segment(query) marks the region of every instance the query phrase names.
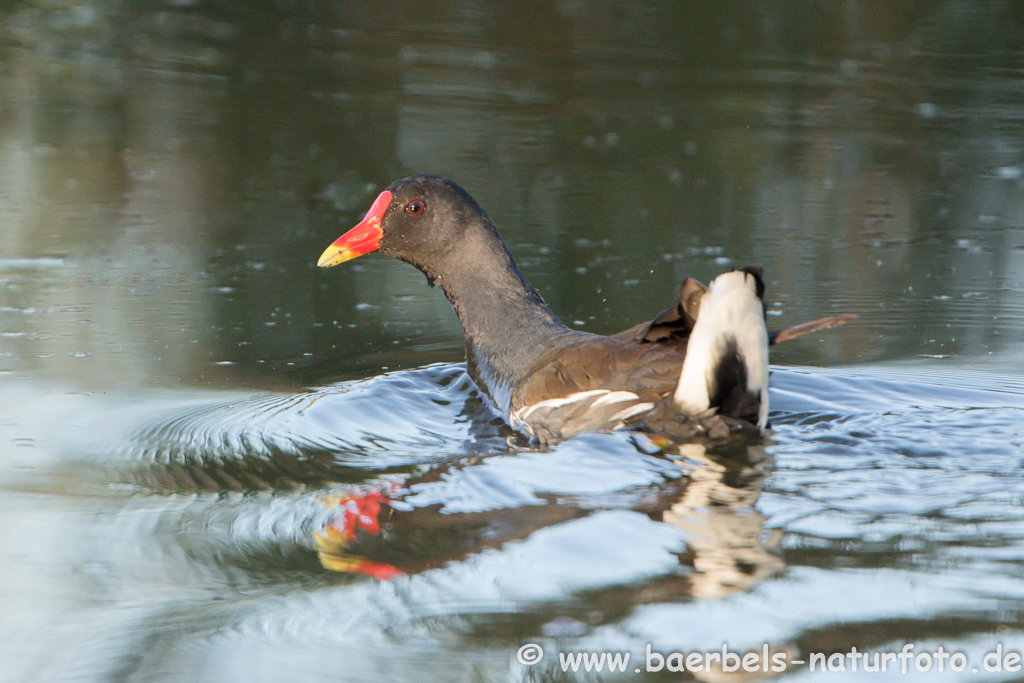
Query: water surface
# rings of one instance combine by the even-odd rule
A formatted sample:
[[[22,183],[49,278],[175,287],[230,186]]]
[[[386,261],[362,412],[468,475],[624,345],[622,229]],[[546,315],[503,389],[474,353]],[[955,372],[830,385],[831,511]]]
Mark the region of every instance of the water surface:
[[[425,3],[311,8],[290,3],[24,3],[0,9],[0,501],[0,681],[588,680],[558,667],[557,652],[631,652],[630,678],[650,647],[659,652],[772,651],[794,658],[861,650],[965,653],[965,672],[845,673],[846,679],[1009,680],[1016,674],[984,670],[989,651],[1022,652],[1024,529],[1024,153],[1021,16],[1014,3],[739,4],[727,10],[687,10],[674,3]],[[706,281],[724,269],[758,262],[766,268],[771,328],[845,311],[859,314],[857,322],[773,348],[771,432],[725,444],[670,444],[635,433],[585,434],[540,452],[515,439],[465,376],[460,328],[446,301],[410,266],[373,255],[323,273],[313,263],[323,247],[356,222],[389,181],[416,172],[444,173],[465,186],[493,217],[527,277],[569,325],[609,334],[662,311],[686,275]],[[542,645],[546,657],[529,667],[515,657],[525,643]],[[819,681],[821,674],[794,665],[786,676]]]

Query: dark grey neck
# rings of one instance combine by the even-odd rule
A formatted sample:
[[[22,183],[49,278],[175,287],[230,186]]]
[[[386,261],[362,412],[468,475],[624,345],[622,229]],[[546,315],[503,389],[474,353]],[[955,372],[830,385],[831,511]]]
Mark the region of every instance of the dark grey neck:
[[[438,269],[446,275],[434,277],[434,283],[440,285],[457,313],[464,331],[468,371],[475,382],[487,394],[506,418],[509,414],[512,391],[540,359],[578,339],[583,333],[569,329],[554,315],[537,292],[523,278],[504,244],[491,227],[480,234],[467,235],[466,243],[451,256],[459,261],[453,267]]]

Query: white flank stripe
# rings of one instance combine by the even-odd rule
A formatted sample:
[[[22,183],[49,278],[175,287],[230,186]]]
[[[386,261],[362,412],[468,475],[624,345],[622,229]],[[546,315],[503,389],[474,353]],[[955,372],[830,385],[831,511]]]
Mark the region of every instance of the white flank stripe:
[[[561,398],[553,399],[549,399],[521,408],[512,417],[524,420],[534,411],[541,408],[555,408],[586,400],[593,397],[610,393],[608,390],[589,390],[591,391],[580,392]]]
[[[634,393],[626,391],[609,391],[607,395],[600,398],[593,402],[592,406],[596,408],[604,405],[626,401],[634,401],[638,400],[638,396]]]
[[[650,410],[654,404],[649,402],[642,402],[628,407],[611,417],[609,421],[621,422],[636,415]]]

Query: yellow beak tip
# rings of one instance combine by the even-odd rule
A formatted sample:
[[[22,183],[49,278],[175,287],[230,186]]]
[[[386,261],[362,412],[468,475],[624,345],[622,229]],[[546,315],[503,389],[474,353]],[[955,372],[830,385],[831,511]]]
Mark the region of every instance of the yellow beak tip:
[[[355,256],[347,249],[342,249],[332,246],[327,248],[319,258],[317,266],[323,268],[328,268],[339,264],[351,259]]]

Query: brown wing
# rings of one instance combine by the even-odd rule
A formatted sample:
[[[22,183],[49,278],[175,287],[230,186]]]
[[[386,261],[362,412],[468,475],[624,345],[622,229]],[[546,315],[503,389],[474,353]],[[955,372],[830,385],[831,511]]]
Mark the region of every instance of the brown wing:
[[[635,392],[641,401],[654,402],[673,390],[678,382],[689,336],[698,315],[700,303],[708,288],[691,278],[687,278],[683,283],[676,303],[648,322],[642,323],[609,337],[587,336],[544,359],[528,373],[526,381],[515,390],[512,399],[512,410],[547,400],[566,397],[576,393],[595,390]]]
[[[648,410],[666,394],[672,392],[677,384],[687,341],[645,344],[613,337],[596,337],[562,350],[540,365],[512,396],[512,426],[544,444],[568,438],[585,431],[615,429],[625,425],[626,421]]]
[[[614,336],[627,335],[639,342],[656,342],[675,337],[688,337],[696,321],[704,294],[708,291],[707,287],[692,278],[687,277],[681,287],[678,301],[649,322],[638,325]]]
[[[531,372],[528,379],[513,394],[513,409],[545,400],[564,397],[575,393],[600,389],[611,391],[631,391],[644,401],[655,401],[665,394],[673,390],[678,382],[686,347],[686,339],[675,339],[662,343],[640,343],[617,336],[592,338],[564,349],[544,361]]]
[[[660,402],[666,406],[672,402],[662,400],[674,391],[678,383],[689,337],[697,318],[707,287],[688,277],[682,285],[677,303],[651,320],[609,337],[584,335],[541,361],[527,373],[527,379],[515,389],[511,402],[512,419],[519,422],[543,444],[594,429],[614,429],[627,421],[634,422],[638,415]],[[856,316],[833,316],[785,329],[770,336],[772,344],[801,335],[842,324]],[[612,392],[628,392],[634,396],[620,394],[608,395]]]

